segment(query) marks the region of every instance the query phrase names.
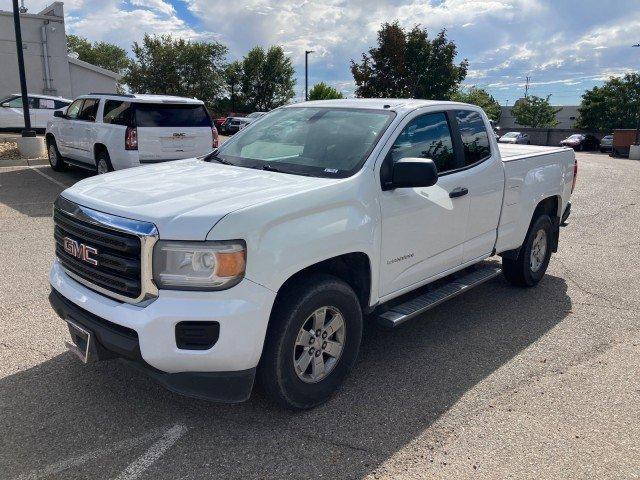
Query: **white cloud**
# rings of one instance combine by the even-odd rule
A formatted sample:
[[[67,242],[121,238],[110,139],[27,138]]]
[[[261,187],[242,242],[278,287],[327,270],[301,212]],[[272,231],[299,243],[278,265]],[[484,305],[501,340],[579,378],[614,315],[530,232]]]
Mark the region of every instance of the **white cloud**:
[[[162,0],[129,0],[132,5],[143,7],[148,7],[152,9],[160,12],[167,15],[171,15],[175,13],[175,9],[171,4],[166,2]]]

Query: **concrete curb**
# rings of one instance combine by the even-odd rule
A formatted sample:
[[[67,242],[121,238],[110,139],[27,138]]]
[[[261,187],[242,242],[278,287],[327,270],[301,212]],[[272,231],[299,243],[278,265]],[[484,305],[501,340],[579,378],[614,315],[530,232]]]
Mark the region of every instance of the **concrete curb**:
[[[26,167],[31,166],[47,165],[49,161],[45,158],[36,158],[34,159],[0,159],[0,168],[5,167],[11,167],[22,166]]]

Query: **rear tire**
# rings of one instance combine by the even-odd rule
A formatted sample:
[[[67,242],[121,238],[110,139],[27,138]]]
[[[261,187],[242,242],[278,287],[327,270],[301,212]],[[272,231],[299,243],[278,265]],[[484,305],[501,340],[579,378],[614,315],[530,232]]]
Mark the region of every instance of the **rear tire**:
[[[53,139],[48,142],[48,146],[47,150],[49,163],[52,169],[53,170],[59,172],[66,170],[67,166],[59,152],[56,143]]]
[[[502,258],[502,270],[504,275],[509,282],[517,286],[524,287],[530,287],[534,286],[543,278],[549,263],[551,255],[551,241],[553,233],[552,223],[550,218],[547,214],[542,214],[534,219],[516,259]]]
[[[280,295],[272,313],[261,360],[257,372],[258,379],[264,390],[275,402],[288,409],[301,410],[315,407],[327,401],[339,388],[353,367],[358,354],[362,333],[362,312],[357,296],[348,284],[335,277],[323,274],[315,274],[302,279]]]
[[[100,150],[96,156],[96,170],[98,174],[102,174],[110,172],[114,170],[112,166],[108,152],[105,150]]]

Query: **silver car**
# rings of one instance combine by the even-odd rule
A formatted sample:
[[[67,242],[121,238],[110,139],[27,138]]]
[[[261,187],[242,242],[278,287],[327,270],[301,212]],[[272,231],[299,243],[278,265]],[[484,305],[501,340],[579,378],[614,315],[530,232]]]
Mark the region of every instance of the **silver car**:
[[[528,134],[520,132],[509,132],[498,138],[498,142],[502,143],[519,144],[527,144],[527,145],[531,143]]]
[[[606,135],[601,139],[599,148],[600,152],[602,152],[611,151],[613,147],[613,135]]]

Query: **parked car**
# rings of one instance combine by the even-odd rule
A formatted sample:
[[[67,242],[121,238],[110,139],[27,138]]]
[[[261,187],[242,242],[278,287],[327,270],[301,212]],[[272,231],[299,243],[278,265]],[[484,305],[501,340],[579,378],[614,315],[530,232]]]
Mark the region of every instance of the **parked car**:
[[[568,147],[581,151],[585,150],[589,151],[598,149],[600,143],[596,137],[590,134],[573,134],[560,142],[560,145]]]
[[[499,143],[522,144],[531,144],[528,134],[520,132],[508,132],[499,138]]]
[[[327,401],[349,374],[358,355],[365,318],[393,328],[419,315],[457,293],[461,293],[500,274],[519,287],[533,287],[543,278],[570,210],[570,199],[578,170],[574,152],[564,147],[532,147],[530,152],[495,141],[487,116],[479,107],[457,103],[418,100],[354,99],[308,102],[279,108],[202,159],[192,159],[83,180],[61,193],[54,205],[56,257],[50,272],[50,301],[57,314],[69,325],[73,350],[85,363],[118,356],[131,361],[173,392],[216,401],[236,402],[248,399],[256,378],[268,395],[285,408],[307,409]],[[502,256],[502,266],[484,261],[497,253]],[[281,124],[297,124],[285,134]]]
[[[603,153],[608,151],[612,151],[613,145],[613,134],[608,134],[610,135],[606,135],[600,140],[600,144],[599,151]]]
[[[214,119],[214,126],[219,130],[222,124],[226,121],[228,117],[222,117]]]
[[[49,163],[54,170],[62,170],[69,164],[95,170],[100,173],[131,167],[205,155],[218,146],[217,132],[202,101],[188,98],[158,95],[146,95],[90,94],[79,97],[64,111],[57,111],[53,120],[48,123],[45,136],[48,150]]]
[[[229,135],[233,135],[246,126],[261,117],[267,113],[265,112],[254,112],[244,117],[229,117],[223,124],[222,128],[221,133]]]
[[[47,122],[53,119],[54,111],[65,108],[71,104],[72,100],[61,97],[33,94],[28,94],[29,114],[32,128],[38,130],[43,130],[47,127]],[[20,94],[14,94],[0,100],[0,129],[17,131],[25,128],[22,98]]]

